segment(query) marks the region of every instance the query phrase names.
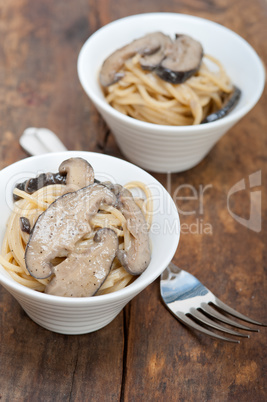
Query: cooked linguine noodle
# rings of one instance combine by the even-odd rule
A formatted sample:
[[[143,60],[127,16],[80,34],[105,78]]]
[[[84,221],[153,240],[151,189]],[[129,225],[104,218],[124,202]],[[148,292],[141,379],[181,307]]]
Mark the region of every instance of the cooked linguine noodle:
[[[103,89],[108,103],[117,110],[124,114],[140,120],[156,124],[169,125],[194,125],[199,124],[207,115],[220,109],[226,96],[234,90],[230,80],[220,62],[212,56],[207,55],[203,56],[212,64],[214,68],[210,69],[206,63],[202,61],[200,68],[194,75],[181,84],[173,84],[165,81],[160,78],[152,71],[143,70],[139,63],[140,55],[137,55],[125,62],[123,71],[124,75],[118,82]]]
[[[65,186],[60,184],[56,184],[43,187],[32,194],[29,194],[17,188],[14,189],[14,194],[22,198],[14,203],[14,208],[7,225],[7,228],[2,247],[2,255],[0,255],[0,262],[13,279],[19,283],[29,288],[43,292],[50,279],[37,279],[31,276],[26,268],[24,256],[27,243],[29,239],[29,234],[21,230],[20,217],[28,218],[31,227],[33,227],[39,215],[43,213],[49,205],[64,193]],[[95,233],[99,228],[106,227],[112,228],[119,238],[120,243],[119,249],[127,249],[130,241],[130,234],[126,226],[126,220],[122,213],[114,207],[110,206],[103,206],[99,212],[90,220],[90,225],[93,229],[91,233],[79,242],[76,246],[75,252],[81,252],[93,244],[93,238]],[[117,258],[115,258],[110,272],[107,278],[98,291],[97,295],[113,292],[123,288],[133,281],[134,277],[130,274],[122,267]],[[152,198],[149,190],[143,183],[137,182],[131,182],[123,187],[130,189],[133,188],[139,188],[145,196],[146,200],[140,199],[136,199],[136,203],[142,210],[149,226],[151,225],[152,217]]]

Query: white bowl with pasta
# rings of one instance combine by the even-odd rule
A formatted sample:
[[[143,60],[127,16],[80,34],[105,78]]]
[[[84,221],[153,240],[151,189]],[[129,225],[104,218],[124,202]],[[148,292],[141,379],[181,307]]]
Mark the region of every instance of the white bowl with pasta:
[[[0,258],[0,282],[4,288],[12,294],[30,318],[38,324],[52,331],[65,334],[82,334],[98,330],[112,321],[120,312],[127,303],[160,275],[171,260],[176,251],[179,240],[180,230],[179,218],[175,204],[168,193],[161,184],[145,171],[128,162],[106,155],[86,152],[71,151],[67,152],[49,154],[27,158],[11,165],[0,172],[0,179],[3,190],[0,195],[0,205],[2,217],[0,228],[0,240],[2,247]],[[11,271],[15,269],[14,264],[19,266],[13,256],[20,259],[19,255],[25,248],[22,235],[14,225],[12,230],[7,224],[14,210],[13,191],[16,184],[45,172],[57,172],[61,162],[72,157],[78,157],[86,160],[93,166],[96,179],[124,185],[137,180],[148,188],[151,194],[148,210],[152,211],[149,234],[152,252],[150,264],[142,274],[135,277],[134,281],[125,287],[112,293],[98,295],[90,297],[66,297],[49,294],[28,287],[28,280],[35,279],[24,273],[19,275],[26,279],[20,283]],[[139,188],[131,190],[136,197],[144,197],[143,191]],[[41,205],[46,199],[41,196]],[[26,207],[19,204],[24,212]],[[25,214],[19,211],[19,216]],[[49,198],[50,202],[54,201]]]
[[[181,14],[165,13],[151,13],[131,16],[115,21],[103,27],[90,36],[81,49],[78,59],[78,75],[83,88],[112,131],[123,154],[132,162],[148,170],[158,172],[178,172],[186,170],[198,164],[208,153],[220,138],[235,124],[253,108],[259,99],[264,88],[265,76],[263,65],[260,59],[252,47],[242,38],[232,31],[214,22],[200,18]],[[217,60],[225,71],[231,83],[239,88],[242,92],[240,100],[236,106],[228,115],[214,122],[193,125],[185,119],[187,125],[168,125],[169,117],[164,118],[167,124],[159,124],[143,121],[129,116],[111,106],[106,100],[99,82],[99,72],[104,61],[111,53],[138,38],[155,31],[159,31],[172,37],[177,33],[186,34],[196,39],[202,44],[205,55],[209,55]],[[219,68],[204,57],[204,61],[213,72]],[[159,107],[152,112],[163,119],[163,108]],[[197,120],[201,120],[198,109],[194,113]],[[225,86],[230,85],[226,78]],[[169,114],[170,109],[165,108]],[[203,105],[205,101],[201,97]]]

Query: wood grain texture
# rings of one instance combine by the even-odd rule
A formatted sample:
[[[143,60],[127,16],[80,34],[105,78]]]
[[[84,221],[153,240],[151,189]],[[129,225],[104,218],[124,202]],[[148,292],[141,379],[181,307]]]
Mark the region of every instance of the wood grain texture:
[[[80,336],[66,336],[49,332],[32,322],[8,292],[0,288],[0,401],[221,401],[267,401],[266,380],[266,328],[242,342],[240,346],[218,342],[189,330],[175,320],[166,310],[160,300],[158,279],[133,300],[110,325],[97,332]],[[76,70],[77,56],[84,41],[101,26],[124,16],[146,12],[181,12],[206,18],[222,24],[244,37],[255,49],[266,64],[267,59],[266,38],[267,5],[264,0],[188,0],[142,1],[118,0],[36,1],[24,0],[0,0],[0,169],[27,156],[17,142],[24,129],[30,126],[47,127],[56,132],[69,149],[102,152],[123,158],[113,137],[80,86]],[[266,116],[267,95],[266,90],[257,106],[223,138],[197,167],[186,172],[169,176],[162,174],[153,175],[168,189],[179,209],[182,227],[181,240],[173,262],[194,274],[221,299],[241,312],[266,322],[266,230],[267,214],[266,191],[266,161],[267,157]],[[248,182],[248,175],[261,170],[263,184],[257,189],[262,191],[262,229],[258,233],[247,229],[233,219],[227,211],[227,195],[232,186],[243,178]],[[249,188],[231,198],[231,210],[240,216],[249,217]],[[193,194],[196,199],[185,199]]]

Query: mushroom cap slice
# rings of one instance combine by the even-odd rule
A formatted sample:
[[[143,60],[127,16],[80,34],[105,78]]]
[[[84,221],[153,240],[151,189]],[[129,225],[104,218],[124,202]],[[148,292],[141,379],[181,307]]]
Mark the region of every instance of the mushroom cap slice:
[[[215,121],[220,119],[224,117],[232,111],[237,104],[241,96],[241,91],[238,87],[234,86],[233,92],[231,92],[229,96],[226,99],[224,103],[222,108],[215,112],[210,114],[204,119],[203,119],[201,123],[207,123]]]
[[[112,191],[102,184],[94,183],[75,192],[68,193],[60,197],[49,206],[46,211],[39,216],[31,233],[25,252],[25,259],[26,267],[31,275],[38,279],[44,279],[51,275],[53,266],[51,262],[54,258],[67,256],[69,252],[73,251],[77,242],[86,234],[91,232],[89,221],[97,212],[102,203],[110,205],[115,205],[116,201],[116,197]]]
[[[106,228],[102,228],[97,231],[94,237],[94,244],[87,250],[81,253],[71,252],[67,258],[60,264],[53,268],[53,272],[54,276],[46,287],[45,293],[61,296],[70,297],[84,297],[93,296],[101,286],[109,273],[118,248],[118,238],[116,234],[112,229]]]
[[[28,179],[23,182],[16,185],[16,188],[31,194],[43,187],[55,184],[62,184],[66,186],[64,193],[75,191],[80,188],[84,187],[94,182],[94,171],[91,165],[87,161],[82,158],[69,158],[61,163],[59,168],[59,172],[55,173],[43,173],[39,175],[35,178]],[[21,198],[14,194],[13,196],[14,202]]]
[[[66,175],[62,175],[59,173],[53,173],[47,172],[49,173],[43,173],[34,178],[31,178],[24,181],[25,182],[18,183],[15,187],[29,194],[31,194],[43,187],[55,184],[61,184],[65,185],[66,183]],[[13,194],[13,200],[16,201],[20,199],[22,197],[20,197],[15,194]]]
[[[117,196],[118,202],[117,207],[122,213],[126,219],[126,224],[130,233],[131,239],[129,248],[125,250],[118,250],[117,257],[127,272],[133,275],[140,275],[148,266],[151,259],[151,254],[148,231],[149,231],[148,225],[142,212],[138,205],[136,204],[130,191],[122,187]]]
[[[19,221],[20,223],[20,227],[21,231],[26,233],[29,234],[30,234],[31,230],[31,227],[29,219],[25,217],[20,217]]]
[[[165,49],[165,58],[156,69],[157,75],[164,80],[174,84],[182,83],[192,76],[199,68],[202,60],[203,54],[203,50],[202,46],[199,42],[187,35],[181,35],[177,34],[174,42]]]
[[[116,82],[124,76],[120,71],[126,61],[133,56],[138,53],[144,56],[141,60],[141,64],[143,68],[150,69],[154,68],[151,63],[157,65],[162,60],[164,56],[161,51],[167,42],[171,41],[169,37],[160,32],[157,32],[148,34],[141,38],[137,39],[112,53],[104,62],[101,68],[100,75],[100,81],[101,85],[105,87],[110,85]],[[147,55],[154,55],[155,53],[158,55],[153,58]]]
[[[70,158],[62,162],[59,168],[59,173],[62,175],[66,175],[66,188],[65,193],[72,191],[75,191],[83,187],[85,187],[93,183],[94,183],[94,171],[92,166],[85,159],[78,157],[74,158]]]
[[[171,45],[172,41],[170,37],[160,32],[156,32],[152,34],[150,34],[152,38],[155,42],[157,41],[159,46],[157,50],[143,55],[140,59],[140,63],[141,67],[145,70],[154,70],[162,61],[165,57],[165,49],[169,46]]]

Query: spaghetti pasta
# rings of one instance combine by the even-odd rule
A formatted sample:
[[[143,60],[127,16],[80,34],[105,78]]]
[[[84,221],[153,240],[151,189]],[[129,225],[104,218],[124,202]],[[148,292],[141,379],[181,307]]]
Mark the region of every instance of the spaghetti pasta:
[[[107,87],[103,88],[106,100],[110,105],[120,112],[131,117],[144,121],[156,124],[169,125],[193,125],[200,124],[207,115],[219,110],[222,106],[226,97],[233,91],[233,86],[223,67],[219,61],[210,55],[205,55],[200,67],[195,74],[179,85],[164,81],[155,72],[142,69],[139,62],[141,57],[138,53],[133,58],[129,59],[125,62],[121,72],[123,76],[118,82]]]
[[[51,278],[43,279],[37,279],[30,275],[25,263],[25,251],[30,235],[22,230],[20,222],[21,217],[29,219],[30,227],[34,227],[35,222],[38,218],[48,207],[52,203],[65,192],[66,185],[60,184],[53,184],[39,189],[32,194],[26,192],[15,188],[13,193],[21,198],[14,203],[14,209],[9,218],[0,256],[0,262],[12,278],[19,283],[29,288],[42,292],[44,291]],[[114,207],[106,205],[103,205],[96,215],[94,215],[90,221],[92,231],[76,244],[75,249],[77,253],[89,248],[93,241],[94,235],[99,228],[107,227],[112,229],[117,235],[119,239],[119,249],[123,250],[129,248],[130,238],[130,234],[126,224],[126,220],[121,211]],[[117,258],[115,258],[112,264],[111,270],[107,278],[98,291],[97,295],[114,292],[126,286],[134,280],[133,276],[125,270]],[[145,201],[139,198],[136,202],[140,205],[149,225],[151,225],[152,213],[152,201],[150,191],[143,183],[137,182],[131,182],[124,186],[130,189],[138,187],[145,197]]]

